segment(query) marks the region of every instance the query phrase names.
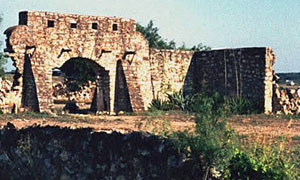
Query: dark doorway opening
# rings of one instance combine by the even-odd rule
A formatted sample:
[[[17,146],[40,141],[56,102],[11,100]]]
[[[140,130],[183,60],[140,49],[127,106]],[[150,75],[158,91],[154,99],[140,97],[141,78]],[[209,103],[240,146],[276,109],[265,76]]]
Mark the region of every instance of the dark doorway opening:
[[[56,107],[64,110],[70,113],[86,114],[91,112],[94,113],[101,111],[109,111],[109,79],[108,72],[102,67],[95,62],[89,59],[85,58],[72,58],[67,61],[60,67],[53,69],[53,90],[54,102]]]

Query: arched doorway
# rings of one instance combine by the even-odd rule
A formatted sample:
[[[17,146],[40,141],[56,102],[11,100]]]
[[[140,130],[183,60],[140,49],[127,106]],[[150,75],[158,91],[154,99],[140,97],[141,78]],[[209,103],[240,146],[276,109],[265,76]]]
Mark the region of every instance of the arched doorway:
[[[64,105],[64,109],[69,111],[71,113],[82,113],[84,114],[90,112],[106,111],[110,111],[109,98],[110,100],[109,91],[109,76],[108,72],[103,67],[99,65],[94,61],[90,59],[77,57],[78,58],[72,58],[67,61],[60,67],[54,69],[52,78],[53,84],[53,96],[56,107],[62,107],[57,104]]]

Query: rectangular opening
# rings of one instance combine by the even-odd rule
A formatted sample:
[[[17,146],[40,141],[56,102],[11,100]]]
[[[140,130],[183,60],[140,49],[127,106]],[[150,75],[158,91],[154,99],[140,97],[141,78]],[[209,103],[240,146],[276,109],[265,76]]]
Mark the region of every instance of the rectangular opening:
[[[24,12],[20,12],[19,15],[19,25],[27,25],[28,19],[28,12],[26,11],[22,11]]]
[[[92,29],[98,29],[98,23],[92,23]]]
[[[113,30],[113,31],[117,31],[118,29],[118,25],[117,24],[113,24],[113,28],[112,26]]]
[[[71,28],[77,28],[77,23],[71,23]]]
[[[52,20],[48,20],[48,27],[54,27],[54,21]]]

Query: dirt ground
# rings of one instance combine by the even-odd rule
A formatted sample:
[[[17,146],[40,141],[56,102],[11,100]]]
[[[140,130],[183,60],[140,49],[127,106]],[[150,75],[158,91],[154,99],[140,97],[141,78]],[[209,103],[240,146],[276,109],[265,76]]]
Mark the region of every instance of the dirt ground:
[[[34,125],[46,126],[48,125],[53,126],[57,126],[75,128],[91,128],[95,131],[107,131],[105,132],[117,131],[123,133],[135,131],[145,131],[150,133],[154,133],[159,132],[165,130],[177,130],[181,131],[185,130],[192,131],[194,128],[194,116],[191,115],[187,116],[173,114],[171,115],[166,114],[162,115],[126,115],[118,116],[102,115],[98,116],[87,114],[89,115],[75,114],[66,115],[54,117],[27,117],[29,116],[21,117],[11,117],[9,116],[0,118],[0,126],[4,126],[9,122],[14,124],[18,129]]]
[[[42,116],[40,117],[36,114],[32,116],[30,114],[24,115],[0,115],[0,126],[4,126],[9,122],[13,123],[17,128],[21,128],[34,125],[46,126],[48,125],[75,128],[92,128],[96,131],[104,131],[108,132],[117,131],[123,133],[134,131],[145,131],[151,133],[158,133],[164,131],[181,131],[185,130],[189,131],[193,131],[195,125],[194,121],[195,115],[178,112],[170,112],[172,113],[154,114],[146,114],[114,116],[104,115],[97,116],[88,114],[84,115],[77,114],[61,115],[56,117]],[[234,129],[236,133],[242,136],[253,137],[275,138],[283,138],[290,139],[295,143],[300,143],[300,120],[299,116],[290,116],[268,115],[261,114],[260,115],[235,116],[228,119],[229,126]]]

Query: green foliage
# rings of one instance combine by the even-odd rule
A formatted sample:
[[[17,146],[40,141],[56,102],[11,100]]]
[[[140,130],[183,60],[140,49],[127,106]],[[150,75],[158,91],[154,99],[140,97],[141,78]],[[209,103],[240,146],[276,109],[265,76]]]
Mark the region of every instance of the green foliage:
[[[202,43],[200,43],[191,47],[191,48],[186,47],[185,43],[183,41],[183,44],[176,49],[183,50],[187,50],[200,51],[211,50],[211,47],[207,46]]]
[[[201,43],[198,44],[193,46],[192,48],[188,48],[184,45],[186,44],[184,42],[183,45],[177,48],[174,40],[169,41],[169,43],[166,39],[165,41],[158,32],[159,30],[158,28],[154,26],[154,24],[152,20],[150,20],[150,21],[145,27],[139,24],[136,25],[136,31],[141,32],[145,37],[148,41],[149,45],[150,48],[165,49],[171,49],[190,50],[200,51],[203,50],[210,50],[211,48]]]
[[[5,67],[4,66],[7,62],[7,58],[8,58],[4,53],[0,52],[0,78],[5,78]]]
[[[224,174],[224,172],[228,166],[234,152],[233,143],[234,137],[234,133],[227,126],[226,121],[223,120],[223,114],[221,110],[221,106],[218,106],[220,98],[219,94],[216,94],[210,97],[200,94],[197,98],[202,99],[194,104],[194,109],[197,113],[196,120],[196,128],[195,133],[179,132],[174,133],[172,137],[176,142],[177,145],[190,161],[193,161],[191,169],[202,171],[203,180],[213,176],[211,169],[215,168],[219,173]]]
[[[168,102],[169,103],[172,110],[192,111],[192,107],[196,96],[190,95],[184,95],[182,90],[178,91],[180,92],[175,92],[171,94],[167,94]]]
[[[190,49],[196,51],[211,50],[211,47],[207,46],[202,43],[198,43],[200,44],[195,45]]]
[[[239,115],[246,114],[259,113],[261,108],[256,105],[258,104],[254,102],[249,100],[248,98],[240,97],[224,97],[224,111],[229,114],[241,114]]]
[[[241,146],[234,132],[228,128],[226,121],[227,116],[233,114],[239,114],[252,113],[256,111],[255,104],[244,98],[235,98],[223,97],[216,93],[209,95],[202,92],[188,98],[183,95],[181,91],[173,94],[168,94],[168,100],[164,102],[160,100],[160,103],[169,108],[191,111],[196,113],[195,124],[195,132],[174,132],[169,134],[169,138],[173,139],[175,144],[186,159],[181,171],[180,169],[173,173],[177,179],[230,179],[234,180],[243,179],[252,179],[256,180],[273,179],[297,179],[299,172],[297,172],[297,162],[291,161],[292,158],[284,156],[284,150],[279,150],[275,146],[253,147],[248,147]],[[186,106],[187,98],[191,101],[190,105]],[[243,152],[242,148],[249,150]]]
[[[218,93],[214,93],[210,95],[204,92],[200,92],[196,94],[192,95],[184,95],[182,90],[178,91],[180,92],[175,92],[171,94],[167,94],[167,100],[164,101],[159,99],[155,99],[150,106],[150,110],[160,110],[164,111],[175,110],[179,110],[192,112],[199,113],[204,113],[207,109],[209,105],[215,113],[220,113],[227,116],[237,114],[247,114],[256,113],[260,112],[261,107],[259,107],[253,102],[246,98],[240,97],[223,97]]]
[[[283,157],[282,152],[274,146],[270,146],[266,147],[255,147],[253,153],[247,153],[238,149],[235,150],[235,156],[231,159],[229,168],[229,174],[228,179],[237,180],[237,179],[262,180],[267,180],[271,179],[278,180],[290,179],[288,180],[297,179],[297,174],[295,171],[295,167],[293,164]]]
[[[159,99],[156,99],[152,100],[152,101],[150,105],[150,111],[159,111],[157,110],[167,111],[172,109],[172,106],[166,101],[164,101]]]
[[[88,84],[88,80],[89,81],[95,82],[96,78],[96,75],[93,68],[93,64],[88,61],[79,58],[77,59],[73,59],[67,62],[60,68],[62,72],[66,75],[66,84],[69,90],[73,92],[78,91],[84,86]]]
[[[158,33],[159,29],[156,27],[154,27],[154,24],[152,20],[150,20],[150,21],[145,27],[141,26],[143,25],[137,24],[136,29],[137,31],[142,33],[148,41],[149,45],[150,48],[167,49],[174,49],[176,48],[175,43],[174,41],[166,42]]]
[[[5,68],[4,66],[7,62],[7,58],[8,58],[4,53],[0,52],[0,78],[4,78],[5,76]],[[0,14],[0,26],[2,21],[3,20]],[[0,48],[2,44],[2,43],[0,40]]]

